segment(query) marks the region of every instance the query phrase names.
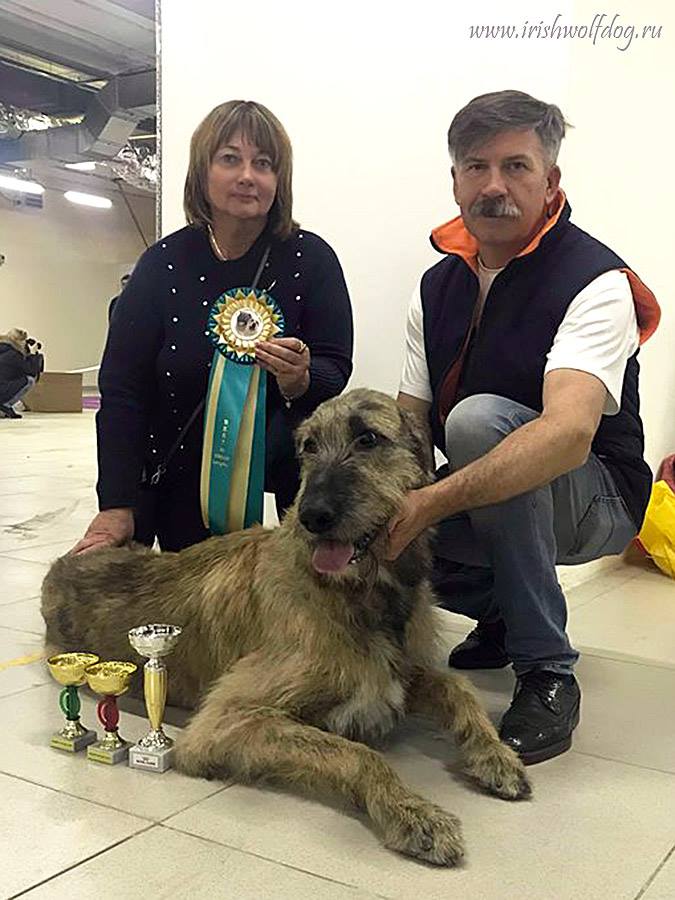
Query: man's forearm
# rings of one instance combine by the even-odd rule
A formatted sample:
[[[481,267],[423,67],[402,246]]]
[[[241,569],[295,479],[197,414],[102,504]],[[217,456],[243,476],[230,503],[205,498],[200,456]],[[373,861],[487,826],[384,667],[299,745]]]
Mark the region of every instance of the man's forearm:
[[[552,423],[543,416],[516,429],[487,454],[425,489],[434,522],[466,510],[496,504],[549,483],[561,475],[581,465],[586,461],[590,447],[590,436],[585,433],[576,433]]]

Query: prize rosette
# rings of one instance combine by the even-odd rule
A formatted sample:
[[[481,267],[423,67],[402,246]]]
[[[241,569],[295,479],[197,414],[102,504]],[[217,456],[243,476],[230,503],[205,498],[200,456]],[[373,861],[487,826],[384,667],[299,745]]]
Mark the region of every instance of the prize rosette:
[[[201,507],[204,524],[215,534],[229,533],[262,521],[265,472],[265,439],[266,373],[255,365],[255,348],[258,343],[284,334],[284,316],[277,302],[267,292],[252,288],[235,288],[223,293],[213,304],[208,317],[207,333],[215,347],[206,402],[201,477]]]
[[[233,362],[248,365],[255,363],[255,347],[257,343],[283,334],[284,326],[284,319],[282,311],[274,299],[266,292],[250,288],[237,288],[226,292],[215,301],[209,314],[208,327],[211,339],[220,353]]]

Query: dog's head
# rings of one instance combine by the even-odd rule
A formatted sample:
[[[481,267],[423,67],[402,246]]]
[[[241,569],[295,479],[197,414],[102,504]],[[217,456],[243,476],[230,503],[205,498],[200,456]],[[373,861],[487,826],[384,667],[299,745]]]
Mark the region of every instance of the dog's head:
[[[242,332],[250,335],[254,334],[257,328],[257,322],[251,314],[245,311],[239,311],[237,318],[237,327]]]
[[[358,389],[324,403],[296,431],[296,443],[301,465],[301,485],[295,507],[298,525],[312,548],[312,565],[321,573],[342,574],[349,564],[358,561],[373,542],[385,529],[407,492],[432,481],[432,455],[430,439],[422,422],[413,414],[403,409],[389,396],[372,390]]]

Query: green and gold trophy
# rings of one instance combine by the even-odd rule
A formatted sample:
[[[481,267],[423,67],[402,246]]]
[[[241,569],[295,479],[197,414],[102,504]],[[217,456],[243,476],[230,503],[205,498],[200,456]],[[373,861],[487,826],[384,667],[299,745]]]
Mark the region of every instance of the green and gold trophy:
[[[151,729],[140,741],[129,750],[129,767],[162,773],[170,768],[173,751],[173,742],[162,729],[162,721],[167,695],[167,670],[162,659],[172,651],[182,631],[179,626],[163,624],[148,624],[128,631],[129,642],[141,656],[150,657],[144,666],[144,697]]]
[[[97,706],[97,715],[105,730],[105,734],[103,738],[87,748],[87,758],[94,761],[111,765],[124,761],[128,754],[129,742],[122,739],[118,733],[119,713],[116,698],[128,690],[133,675],[138,668],[134,663],[119,661],[104,661],[88,666],[85,670],[84,675],[89,686],[94,692],[103,695]]]
[[[55,655],[46,661],[52,677],[64,687],[59,696],[59,705],[66,718],[66,725],[51,737],[50,747],[71,752],[78,752],[97,740],[96,732],[84,727],[80,720],[81,705],[78,688],[86,682],[84,672],[87,667],[98,662],[100,657],[88,653],[74,652]]]

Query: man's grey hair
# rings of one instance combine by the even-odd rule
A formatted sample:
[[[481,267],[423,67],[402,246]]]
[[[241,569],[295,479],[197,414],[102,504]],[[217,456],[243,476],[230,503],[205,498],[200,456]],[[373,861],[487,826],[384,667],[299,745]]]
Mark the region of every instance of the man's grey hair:
[[[555,164],[566,128],[570,127],[558,106],[541,101],[523,92],[512,90],[505,90],[478,96],[472,100],[454,116],[448,132],[448,146],[453,163],[462,161],[477,147],[501,132],[516,130],[533,130],[539,136],[546,162],[551,166]]]

